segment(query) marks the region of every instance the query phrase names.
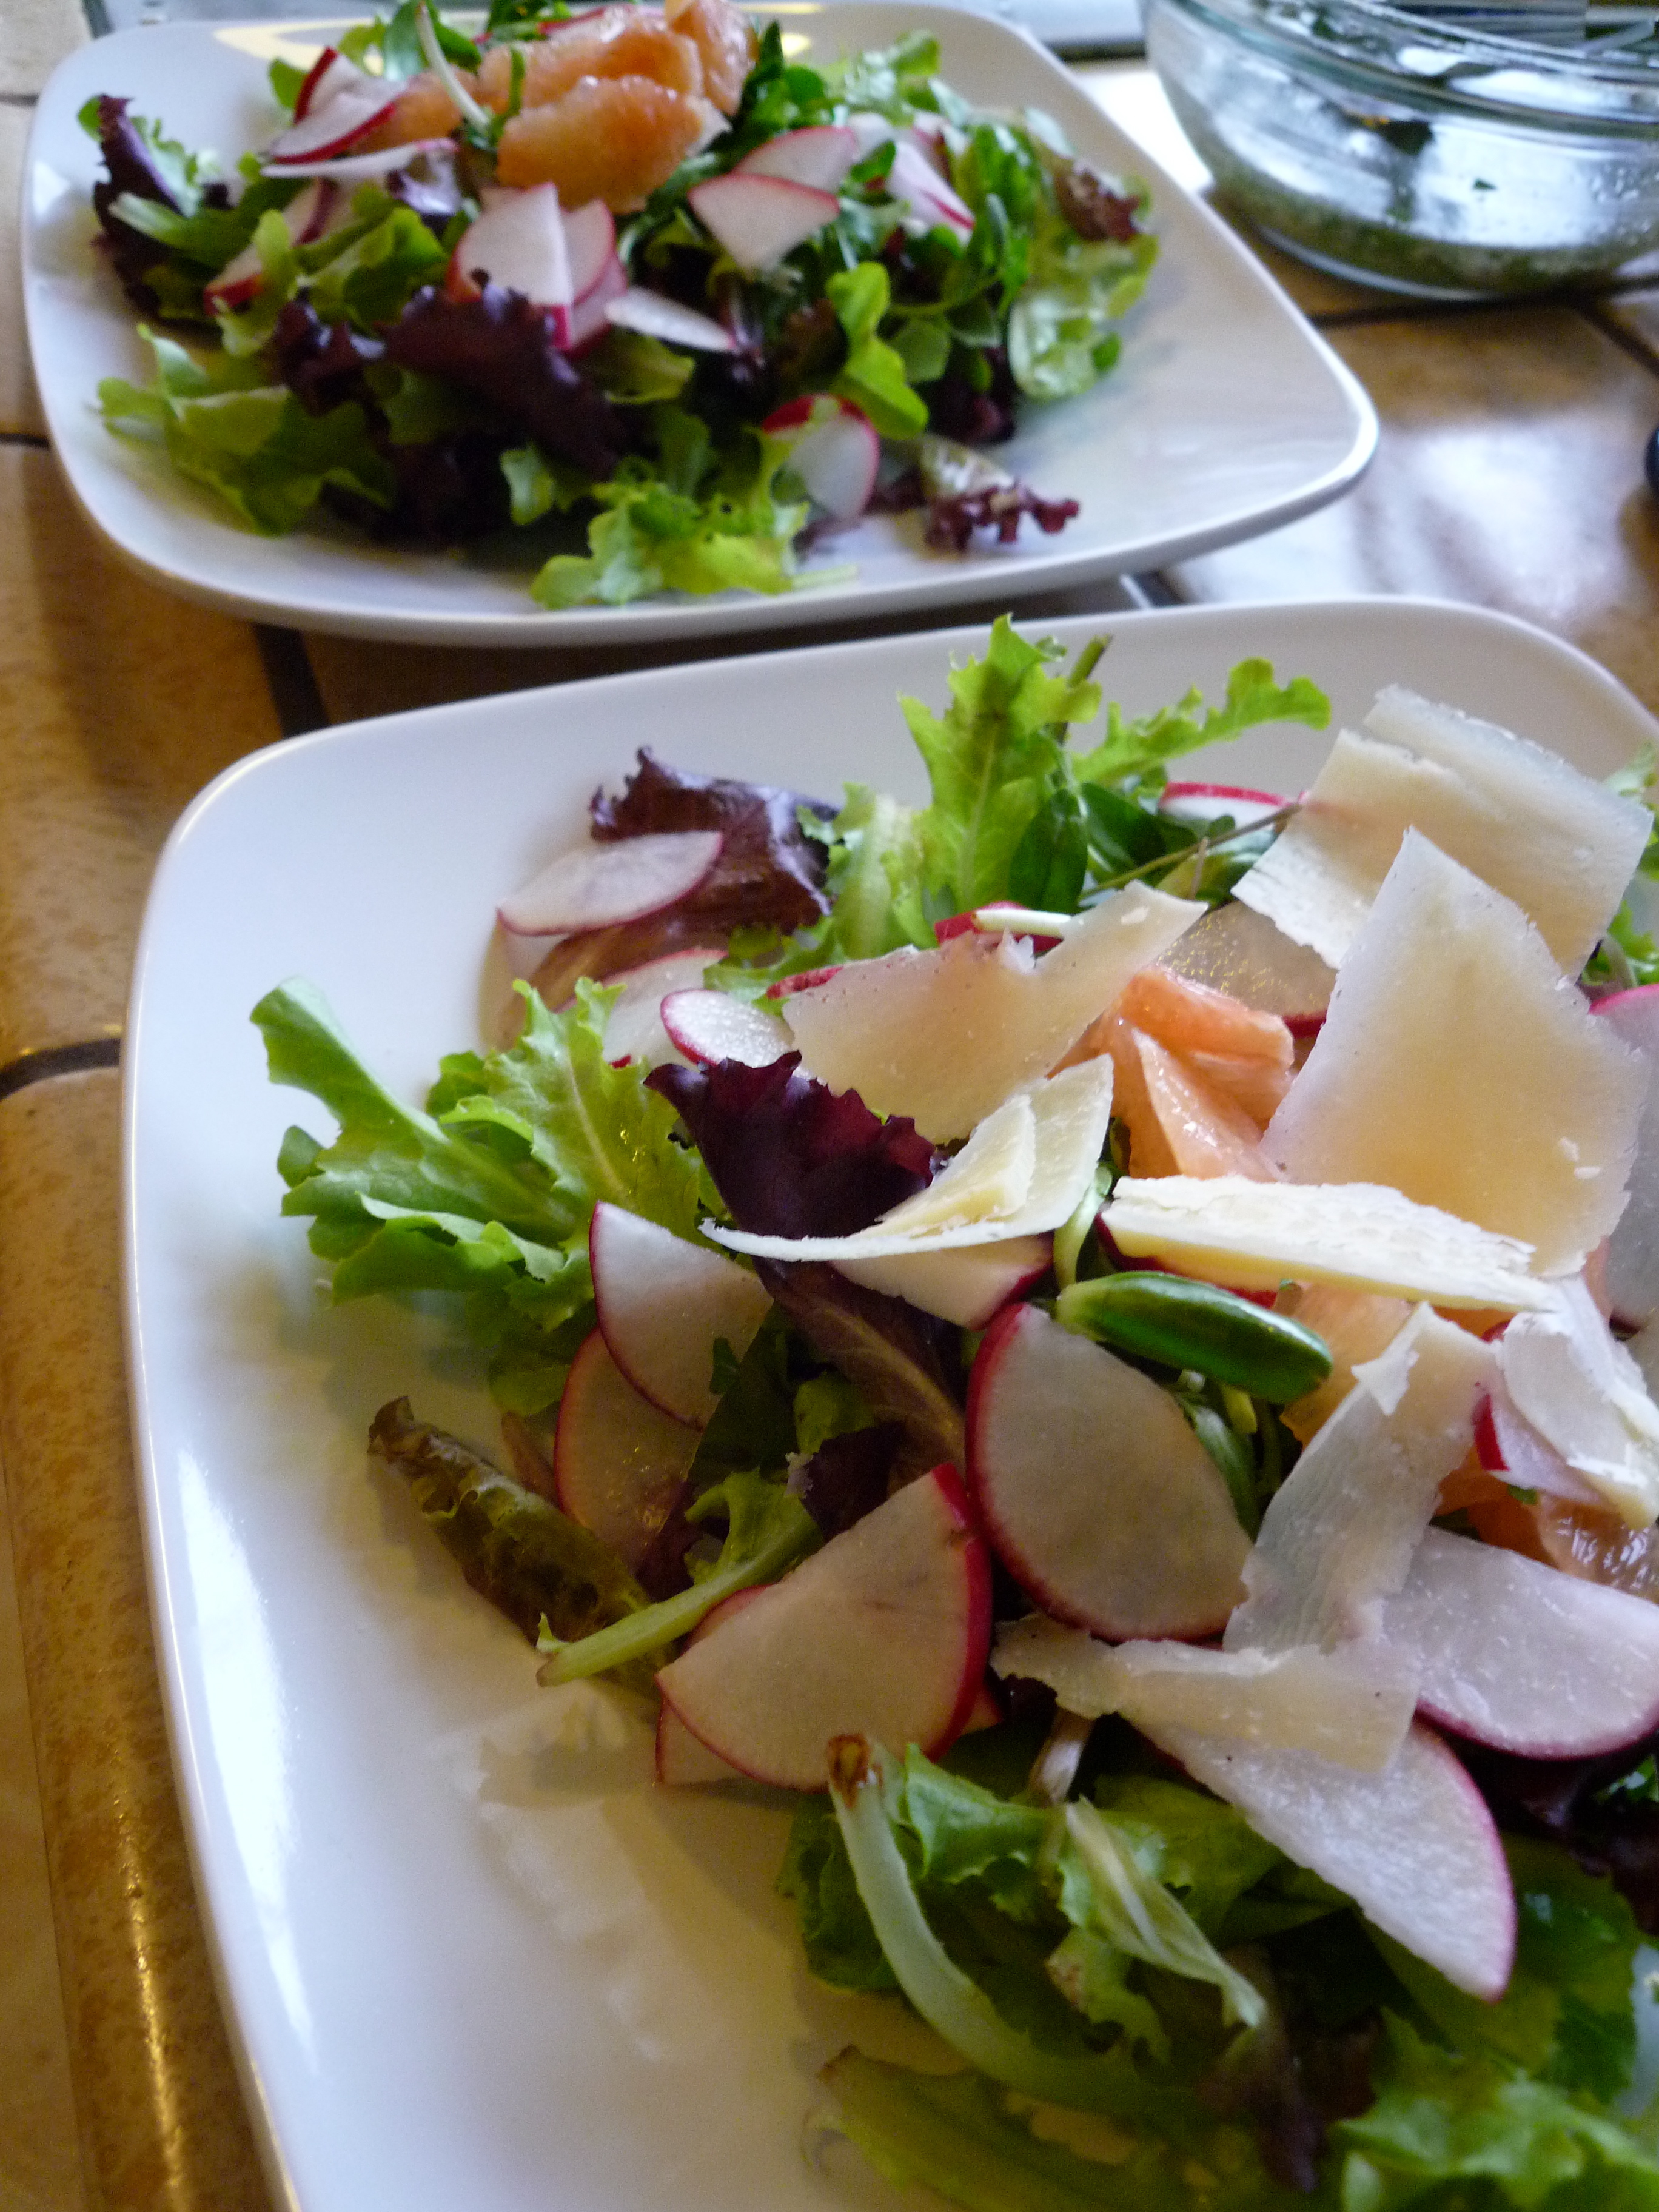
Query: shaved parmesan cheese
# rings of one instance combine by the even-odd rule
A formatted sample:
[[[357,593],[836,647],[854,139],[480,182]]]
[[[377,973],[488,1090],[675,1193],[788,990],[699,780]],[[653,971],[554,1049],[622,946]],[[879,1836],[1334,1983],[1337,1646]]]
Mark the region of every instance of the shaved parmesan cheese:
[[[1417,1699],[1418,1672],[1405,1652],[1380,1642],[1350,1644],[1329,1653],[1308,1646],[1275,1652],[1222,1650],[1164,1639],[1110,1644],[1036,1614],[1000,1630],[992,1662],[998,1673],[1047,1683],[1066,1711],[1088,1717],[1119,1712],[1139,1727],[1150,1723],[1188,1727],[1251,1744],[1307,1750],[1347,1767],[1376,1772],[1390,1763],[1408,1730]]]
[[[1176,974],[1227,993],[1248,1005],[1276,1013],[1287,1019],[1309,1020],[1324,1012],[1334,981],[1334,970],[1310,948],[1296,941],[1250,907],[1231,902],[1210,911],[1182,937],[1159,963]]]
[[[1340,733],[1296,817],[1236,888],[1236,896],[1334,967],[1345,960],[1408,830],[1414,829],[1522,908],[1537,926],[1561,970],[1576,975],[1613,915],[1650,833],[1647,812],[1542,750],[1495,727],[1394,688],[1382,693],[1365,723],[1370,734]]]
[[[1287,1279],[1333,1284],[1447,1306],[1511,1311],[1547,1305],[1549,1290],[1529,1272],[1530,1248],[1376,1184],[1267,1183],[1231,1175],[1206,1179],[1174,1176],[1120,1179],[1103,1216],[1106,1229],[1125,1255],[1158,1257],[1180,1270],[1239,1288],[1273,1288]]]
[[[1133,972],[1168,949],[1203,908],[1152,890],[1133,887],[1103,898],[1063,942],[1038,960],[1028,939],[965,932],[932,951],[908,950],[843,965],[824,982],[787,997],[781,1009],[808,1073],[837,1091],[854,1091],[874,1112],[911,1116],[921,1132],[938,1143],[963,1137],[1016,1090],[1048,1073],[1095,1018],[1115,1000]]]
[[[987,1121],[1001,1130],[1019,1126],[1019,1115],[1027,1115],[1035,1146],[1031,1171],[1019,1200],[1000,1212],[992,1210],[997,1192],[1006,1194],[1004,1139],[1000,1133],[979,1154],[972,1139],[928,1188],[866,1230],[840,1237],[789,1239],[704,1224],[704,1234],[732,1249],[779,1261],[853,1261],[950,1250],[1051,1231],[1070,1218],[1089,1188],[1106,1139],[1112,1095],[1112,1062],[1103,1059],[1079,1064],[1023,1094]]]
[[[882,1224],[890,1233],[914,1238],[934,1229],[949,1230],[1012,1217],[1028,1198],[1036,1163],[1036,1118],[1029,1094],[1022,1092],[1009,1099],[976,1127],[963,1147],[927,1187],[890,1212]]]
[[[1516,1318],[1500,1339],[1498,1355],[1504,1383],[1518,1412],[1615,1512],[1634,1528],[1649,1527],[1659,1515],[1659,1416],[1635,1360],[1612,1336],[1581,1277],[1553,1285],[1550,1309]]]
[[[1309,1446],[1269,1504],[1243,1575],[1249,1596],[1227,1623],[1225,1649],[1282,1650],[1311,1644],[1324,1648],[1380,1632],[1382,1602],[1403,1587],[1415,1549],[1437,1507],[1441,1483],[1470,1450],[1478,1403],[1494,1365],[1492,1348],[1421,1306],[1382,1354],[1355,1370],[1355,1388]]]
[[[1410,831],[1339,978],[1324,1028],[1263,1139],[1263,1150],[1296,1182],[1376,1183],[1533,1246],[1540,1273],[1574,1272],[1619,1218],[1645,1091],[1644,1066],[1589,1011],[1519,908]]]

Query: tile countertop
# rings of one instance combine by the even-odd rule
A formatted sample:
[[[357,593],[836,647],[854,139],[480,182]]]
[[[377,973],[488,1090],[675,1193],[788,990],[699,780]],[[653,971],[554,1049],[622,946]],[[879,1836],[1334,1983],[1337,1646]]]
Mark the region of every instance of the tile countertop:
[[[55,60],[88,34],[75,0],[11,0],[0,12],[0,2212],[256,2212],[267,2200],[217,2013],[167,1768],[143,1596],[119,1344],[117,1250],[118,1042],[133,942],[148,878],[166,831],[195,791],[242,753],[317,723],[593,672],[591,656],[479,656],[259,632],[168,599],[126,574],[81,525],[46,450],[22,348],[15,260],[15,192],[31,105]],[[1434,593],[1515,612],[1584,647],[1659,710],[1659,512],[1642,484],[1641,450],[1659,415],[1659,269],[1633,270],[1607,293],[1519,307],[1420,307],[1319,276],[1261,250],[1373,396],[1383,424],[1378,459],[1355,494],[1313,519],[1142,582],[1154,601],[1326,596],[1336,592]],[[1145,68],[1113,64],[1080,72],[1106,108],[1187,182],[1206,181]]]

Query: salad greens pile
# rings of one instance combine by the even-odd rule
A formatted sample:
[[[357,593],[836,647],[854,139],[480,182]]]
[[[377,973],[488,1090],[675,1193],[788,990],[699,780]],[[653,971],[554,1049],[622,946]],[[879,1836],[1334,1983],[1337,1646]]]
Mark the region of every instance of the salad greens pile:
[[[874,1787],[799,1799],[781,1877],[813,1974],[844,1990],[915,1996],[969,2070],[915,2071],[848,2050],[826,2068],[819,2128],[849,2136],[882,2172],[981,2212],[1267,2212],[1308,2203],[1335,2212],[1659,2212],[1659,2118],[1653,2106],[1651,1932],[1659,1930],[1659,1795],[1651,1744],[1577,1763],[1471,1753],[1465,1761],[1501,1826],[1520,1913],[1514,1977],[1495,2004],[1466,1996],[1170,1765],[1121,1718],[1097,1722],[1056,1765],[1052,1700],[1013,1682],[1009,1714],[932,1761],[915,1748],[878,1753]],[[290,1129],[280,1156],[286,1212],[305,1218],[340,1300],[378,1291],[446,1291],[489,1363],[518,1474],[506,1474],[393,1406],[377,1417],[374,1448],[409,1475],[416,1502],[468,1575],[544,1653],[544,1681],[599,1674],[635,1683],[725,1596],[779,1573],[870,1508],[912,1443],[925,1466],[947,1453],[971,1340],[823,1267],[762,1270],[777,1304],[741,1360],[717,1347],[711,1419],[665,1534],[633,1575],[537,1492],[537,1434],[594,1318],[586,1233],[596,1202],[608,1199],[683,1236],[730,1213],[766,1233],[810,1234],[828,1160],[840,1204],[873,1219],[932,1172],[927,1142],[780,1064],[646,1074],[603,1052],[609,989],[583,979],[559,1012],[524,987],[523,1032],[506,1050],[447,1058],[422,1112],[402,1105],[360,1063],[313,991],[290,982],[256,1007],[275,1080],[311,1091],[340,1125],[332,1144]],[[1101,705],[1098,640],[1072,662],[999,622],[981,657],[953,672],[945,709],[902,702],[931,784],[920,809],[856,786],[837,811],[751,792],[789,866],[817,870],[823,912],[805,927],[738,929],[718,978],[732,990],[933,937],[934,922],[998,899],[1071,911],[1129,873],[1218,902],[1269,831],[1158,809],[1173,760],[1268,720],[1327,720],[1316,687],[1246,661],[1213,707],[1196,695],[1139,719]],[[1293,1465],[1299,1446],[1267,1399],[1195,1372],[1174,1385],[1248,1518]],[[1069,1241],[1067,1273],[1085,1284],[1113,1267],[1092,1230]],[[729,808],[747,787],[687,781],[680,796]]]
[[[453,295],[451,258],[491,188],[496,141],[517,104],[380,179],[325,188],[345,198],[321,231],[295,238],[283,215],[307,187],[250,152],[230,180],[119,99],[94,98],[80,116],[106,166],[94,202],[155,364],[149,384],[106,379],[99,399],[111,430],[160,445],[178,472],[216,493],[248,528],[282,533],[325,510],[381,539],[447,546],[524,531],[540,561],[531,590],[549,608],[740,588],[775,594],[845,573],[799,565],[814,507],[789,463],[794,441],[769,427],[779,407],[815,394],[854,405],[888,446],[882,505],[927,507],[931,543],[963,548],[976,527],[1059,529],[1076,503],[1042,498],[961,449],[1009,436],[1020,404],[1068,399],[1088,390],[1117,359],[1117,322],[1142,290],[1158,248],[1140,223],[1145,193],[1077,162],[1049,118],[989,114],[966,103],[939,76],[937,42],[923,35],[816,68],[789,58],[776,25],[768,27],[731,124],[620,222],[616,248],[629,282],[715,319],[734,341],[722,354],[610,325],[562,350],[546,314],[521,295],[488,284],[481,299]],[[695,214],[687,195],[779,135],[847,121],[893,126],[846,174],[833,220],[757,276],[739,269]],[[972,216],[972,230],[919,221],[890,177],[897,144],[920,123],[943,137],[953,189]],[[341,39],[345,59],[395,82],[425,69],[415,0]],[[508,0],[475,40],[432,18],[447,62],[469,70],[496,44],[556,33],[556,21]],[[278,60],[271,90],[291,110],[305,79]],[[250,252],[258,264],[250,283],[214,291],[214,280]],[[933,462],[949,453],[954,475],[937,481]]]

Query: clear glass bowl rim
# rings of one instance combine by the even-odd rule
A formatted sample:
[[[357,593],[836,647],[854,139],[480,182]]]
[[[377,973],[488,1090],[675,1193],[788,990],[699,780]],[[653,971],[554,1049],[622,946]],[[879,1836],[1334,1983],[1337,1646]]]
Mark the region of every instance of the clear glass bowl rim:
[[[1161,7],[1198,18],[1303,74],[1359,79],[1387,97],[1426,113],[1451,111],[1599,135],[1608,131],[1659,143],[1659,62],[1624,61],[1437,24],[1433,19],[1377,0],[1146,0],[1149,16]],[[1457,72],[1449,82],[1432,68],[1402,66],[1397,57],[1401,49],[1443,58],[1445,70]],[[1489,89],[1477,80],[1494,76],[1498,85]],[[1315,16],[1328,27],[1322,33],[1312,29]]]

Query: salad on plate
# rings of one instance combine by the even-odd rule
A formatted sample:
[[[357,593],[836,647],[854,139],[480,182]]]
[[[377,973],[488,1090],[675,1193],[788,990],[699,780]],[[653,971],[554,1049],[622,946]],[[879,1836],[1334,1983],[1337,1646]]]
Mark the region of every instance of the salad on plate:
[[[1606,787],[1498,728],[1394,688],[1297,796],[1178,781],[1179,757],[1267,721],[1326,722],[1316,686],[1242,662],[1220,701],[1101,717],[1098,640],[1071,662],[1002,622],[936,707],[902,702],[932,787],[921,809],[857,786],[836,805],[657,761],[592,801],[590,838],[501,899],[499,941],[520,974],[507,1042],[447,1057],[418,1111],[362,1065],[311,985],[284,983],[255,1008],[275,1080],[312,1091],[339,1124],[332,1142],[291,1128],[278,1166],[338,1297],[441,1292],[489,1356],[503,1465],[392,1400],[369,1438],[469,1580],[538,1647],[544,1684],[601,1681],[652,1726],[663,1787],[794,1793],[782,1889],[816,1977],[908,2008],[937,2038],[933,2063],[902,2065],[850,2046],[827,2065],[808,2137],[849,2136],[882,2173],[974,2207],[1659,2207],[1650,1936],[1659,1929],[1659,951],[1642,930],[1642,882],[1659,871],[1650,759]]]
[[[476,40],[443,21],[428,0],[411,1],[324,49],[309,71],[274,62],[270,88],[289,120],[228,177],[122,98],[94,97],[81,112],[106,171],[93,196],[106,254],[141,317],[152,380],[104,380],[99,402],[111,431],[160,446],[172,467],[266,534],[329,523],[394,544],[528,548],[535,601],[550,609],[738,588],[772,595],[844,575],[813,549],[868,511],[919,512],[927,544],[951,556],[1030,526],[1053,535],[1079,511],[1076,487],[1024,484],[994,458],[1024,409],[1086,392],[1118,356],[1118,321],[1139,296],[1156,256],[1143,187],[1077,159],[1048,116],[988,112],[951,90],[929,35],[810,67],[728,0],[623,0],[582,15],[497,0]]]

